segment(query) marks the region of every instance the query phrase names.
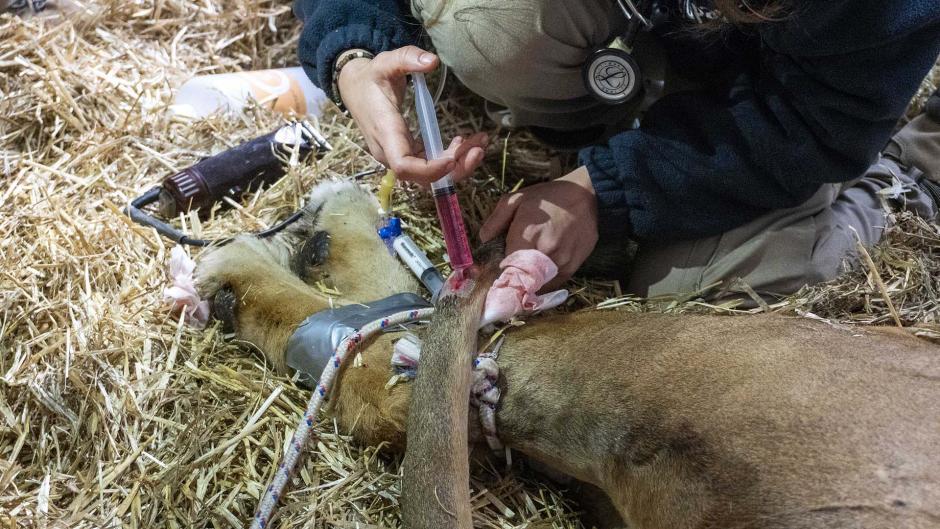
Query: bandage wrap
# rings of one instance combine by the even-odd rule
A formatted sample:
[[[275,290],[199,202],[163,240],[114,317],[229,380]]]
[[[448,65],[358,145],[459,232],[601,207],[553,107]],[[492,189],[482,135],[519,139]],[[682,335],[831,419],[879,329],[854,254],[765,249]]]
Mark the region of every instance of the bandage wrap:
[[[317,312],[303,321],[288,341],[286,356],[287,365],[300,374],[300,382],[310,387],[316,386],[317,378],[329,361],[340,342],[348,336],[356,332],[364,325],[370,322],[381,320],[389,315],[405,311],[430,308],[430,304],[416,293],[400,293],[366,304],[353,304]]]

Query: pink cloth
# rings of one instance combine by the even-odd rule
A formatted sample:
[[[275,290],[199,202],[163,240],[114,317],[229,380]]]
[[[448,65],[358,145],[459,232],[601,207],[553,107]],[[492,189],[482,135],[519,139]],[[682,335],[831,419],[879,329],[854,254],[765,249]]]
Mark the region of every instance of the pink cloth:
[[[557,275],[558,271],[557,267],[551,259],[538,250],[518,250],[505,258],[500,264],[502,271],[501,275],[493,284],[487,294],[481,326],[500,321],[509,321],[513,316],[543,311],[557,306],[566,300],[568,296],[567,290],[559,290],[543,295],[537,295],[538,290]]]
[[[201,329],[205,327],[209,316],[209,305],[207,301],[201,299],[196,290],[193,275],[196,264],[186,253],[182,246],[175,246],[171,252],[171,257],[168,264],[168,270],[170,278],[173,282],[172,286],[165,288],[163,293],[164,301],[171,306],[171,310],[175,313],[183,312],[185,322],[192,327]]]

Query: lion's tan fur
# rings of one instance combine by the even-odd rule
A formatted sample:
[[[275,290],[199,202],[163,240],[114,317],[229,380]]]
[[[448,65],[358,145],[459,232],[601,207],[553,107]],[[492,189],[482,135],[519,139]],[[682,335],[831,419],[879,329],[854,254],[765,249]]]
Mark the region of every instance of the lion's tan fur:
[[[500,436],[512,448],[604,490],[631,528],[835,527],[940,528],[940,350],[899,330],[842,329],[809,320],[774,316],[726,317],[584,311],[573,314],[538,318],[509,334],[500,354],[502,400],[496,416]],[[235,295],[234,324],[238,337],[256,344],[277,368],[283,368],[284,345],[298,323],[311,313],[329,306],[331,299],[309,284],[326,279],[342,293],[332,303],[364,302],[398,291],[416,291],[416,284],[371,233],[376,219],[368,195],[347,186],[321,196],[320,217],[269,243],[243,238],[207,256],[196,269],[203,294],[211,296],[226,288]],[[404,447],[411,384],[388,386],[392,337],[384,336],[363,348],[361,365],[345,368],[332,408],[340,426],[370,445],[385,442],[398,451]],[[330,232],[330,257],[302,282],[290,263],[290,250],[318,230]]]

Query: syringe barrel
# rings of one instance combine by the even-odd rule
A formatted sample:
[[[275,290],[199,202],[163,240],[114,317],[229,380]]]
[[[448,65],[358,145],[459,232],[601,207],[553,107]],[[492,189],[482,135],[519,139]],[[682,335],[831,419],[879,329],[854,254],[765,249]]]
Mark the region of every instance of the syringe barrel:
[[[452,179],[448,174],[431,184],[451,267],[455,270],[461,270],[473,266],[472,255]],[[440,158],[444,152],[433,99],[428,89],[423,73],[412,73],[414,87],[417,118],[426,153],[429,160]]]
[[[425,78],[423,73],[412,73],[414,88],[417,119],[427,156],[429,160],[441,158],[443,151],[443,147],[433,99],[427,86]]]
[[[417,119],[428,160],[440,158],[443,154],[443,147],[433,99],[427,86],[425,77],[423,73],[412,73],[414,88]],[[431,184],[432,190],[453,186],[453,182],[448,174]]]
[[[450,265],[453,270],[463,270],[473,265],[473,259],[456,192],[452,185],[433,190],[434,199],[444,238]]]

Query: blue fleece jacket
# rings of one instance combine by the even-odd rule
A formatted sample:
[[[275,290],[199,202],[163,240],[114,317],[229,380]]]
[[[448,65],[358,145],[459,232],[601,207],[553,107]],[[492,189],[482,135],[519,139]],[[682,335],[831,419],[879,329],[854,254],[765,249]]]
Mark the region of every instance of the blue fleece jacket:
[[[800,205],[825,182],[845,182],[859,176],[877,157],[918,86],[940,53],[940,0],[794,0],[790,14],[783,22],[765,23],[705,42],[687,32],[664,31],[659,36],[673,64],[698,81],[703,88],[669,95],[652,106],[639,129],[622,132],[605,143],[581,150],[580,160],[589,170],[598,200],[601,238],[632,236],[639,239],[675,240],[709,236],[735,228],[770,210]],[[378,52],[418,42],[421,27],[411,18],[406,3],[393,0],[296,0],[295,11],[305,24],[300,43],[300,59],[311,79],[329,93],[332,63],[341,51],[356,47]]]

